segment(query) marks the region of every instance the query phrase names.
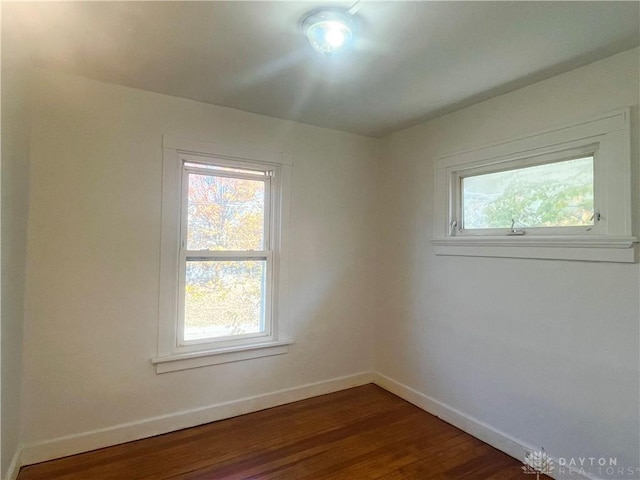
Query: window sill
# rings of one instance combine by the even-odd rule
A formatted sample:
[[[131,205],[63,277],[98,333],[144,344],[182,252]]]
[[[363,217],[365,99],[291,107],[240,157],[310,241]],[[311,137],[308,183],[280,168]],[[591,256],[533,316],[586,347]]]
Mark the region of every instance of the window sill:
[[[289,340],[283,340],[249,345],[237,346],[212,350],[158,357],[151,359],[151,362],[155,365],[157,374],[233,362],[283,354],[288,352],[289,347],[293,342]]]
[[[459,236],[437,239],[432,241],[436,255],[472,256],[489,257],[543,259],[550,259],[601,262],[632,263],[637,262],[637,238],[633,237],[555,236],[551,237],[531,236],[514,237],[506,236],[463,237]]]

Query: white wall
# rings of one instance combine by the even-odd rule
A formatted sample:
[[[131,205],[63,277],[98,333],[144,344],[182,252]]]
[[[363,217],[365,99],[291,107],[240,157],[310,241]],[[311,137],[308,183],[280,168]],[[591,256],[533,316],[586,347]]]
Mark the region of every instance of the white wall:
[[[19,448],[20,436],[20,397],[22,378],[22,346],[24,287],[25,275],[29,160],[29,131],[30,111],[28,59],[21,47],[20,36],[14,25],[8,22],[3,24],[1,92],[2,100],[2,138],[1,203],[2,233],[1,300],[2,308],[1,331],[1,381],[2,387],[1,410],[1,442],[0,479],[4,477]]]
[[[638,103],[639,77],[638,48],[420,125],[385,138],[381,182],[383,228],[379,288],[380,309],[375,357],[375,370],[449,410],[483,423],[520,443],[543,448],[554,457],[616,456],[620,465],[640,467],[639,368],[639,265],[486,258],[440,257],[433,254],[433,177],[435,160],[439,156],[538,131]],[[634,187],[638,186],[637,135],[634,141]],[[634,130],[638,128],[636,107]]]
[[[156,417],[374,370],[526,444],[543,447],[554,456],[617,456],[620,463],[638,465],[639,315],[639,265],[449,257],[436,257],[431,249],[434,159],[440,155],[551,127],[638,103],[638,53],[636,49],[378,140],[365,138],[36,69],[33,85],[26,305],[25,315],[22,441],[45,451],[49,442],[80,434]],[[287,355],[156,375],[149,359],[156,355],[162,135],[166,133],[232,145],[247,145],[294,153],[291,265],[292,313],[296,343]],[[633,182],[638,185],[637,136]],[[373,349],[372,326],[377,324],[377,340]]]
[[[33,84],[32,152],[24,358],[23,436],[26,446],[63,437],[299,386],[372,371],[372,329],[375,267],[373,241],[375,213],[372,207],[377,172],[372,139],[36,69]],[[294,155],[291,222],[291,315],[295,342],[289,354],[157,375],[149,360],[157,354],[162,138],[163,133],[231,145],[249,145],[267,150],[288,152]]]

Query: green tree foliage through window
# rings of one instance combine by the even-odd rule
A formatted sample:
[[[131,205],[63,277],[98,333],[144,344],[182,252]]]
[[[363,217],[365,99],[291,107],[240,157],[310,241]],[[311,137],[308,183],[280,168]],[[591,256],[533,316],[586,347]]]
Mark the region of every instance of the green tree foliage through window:
[[[583,158],[463,178],[462,182],[463,200],[463,224],[466,229],[510,228],[513,219],[517,227],[546,227],[585,226],[593,224],[594,202],[593,165],[593,157]]]

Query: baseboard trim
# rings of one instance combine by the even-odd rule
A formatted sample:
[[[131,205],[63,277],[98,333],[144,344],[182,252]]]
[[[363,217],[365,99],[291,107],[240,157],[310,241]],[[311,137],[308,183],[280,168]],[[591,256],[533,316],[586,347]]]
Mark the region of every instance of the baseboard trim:
[[[22,460],[22,454],[23,446],[19,445],[14,455],[6,473],[5,480],[15,480],[19,473],[20,469],[23,465]]]
[[[269,408],[370,383],[373,381],[373,372],[363,372],[356,374],[290,388],[228,402],[182,411],[167,415],[155,417],[96,430],[57,438],[24,446],[20,458],[21,465],[27,465],[150,437],[170,432]],[[9,476],[9,480],[15,480]]]
[[[399,382],[379,373],[373,373],[373,380],[375,384],[388,391],[430,413],[450,424],[488,444],[522,462],[525,453],[537,451],[541,448],[526,443],[507,434],[478,419],[471,416]],[[570,479],[599,480],[597,477],[577,472],[572,472]],[[550,477],[559,480],[566,476],[559,476],[557,469]],[[558,459],[551,457],[554,465],[558,466]]]
[[[537,451],[538,447],[530,445],[471,416],[380,373],[362,372],[357,374],[285,389],[237,400],[179,412],[63,437],[19,447],[12,460],[5,480],[16,480],[19,470],[23,466],[154,436],[215,421],[261,410],[370,383],[374,383],[384,389],[396,395],[520,461],[522,460],[526,452]],[[601,480],[594,476],[573,472],[571,479]],[[550,477],[560,480],[557,472]],[[557,466],[557,458],[551,458]]]

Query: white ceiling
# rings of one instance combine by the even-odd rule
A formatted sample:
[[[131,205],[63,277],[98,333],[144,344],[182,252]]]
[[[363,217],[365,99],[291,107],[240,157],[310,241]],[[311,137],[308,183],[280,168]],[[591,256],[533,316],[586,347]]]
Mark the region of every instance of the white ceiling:
[[[305,13],[328,2],[55,2],[3,4],[3,21],[20,22],[22,31],[30,35],[34,64],[100,80],[325,127],[372,136],[380,136],[640,45],[640,2],[382,2],[363,0],[359,5],[360,31],[353,49],[338,56],[326,58],[312,51],[298,25]],[[352,2],[337,2],[328,5],[350,7]]]

